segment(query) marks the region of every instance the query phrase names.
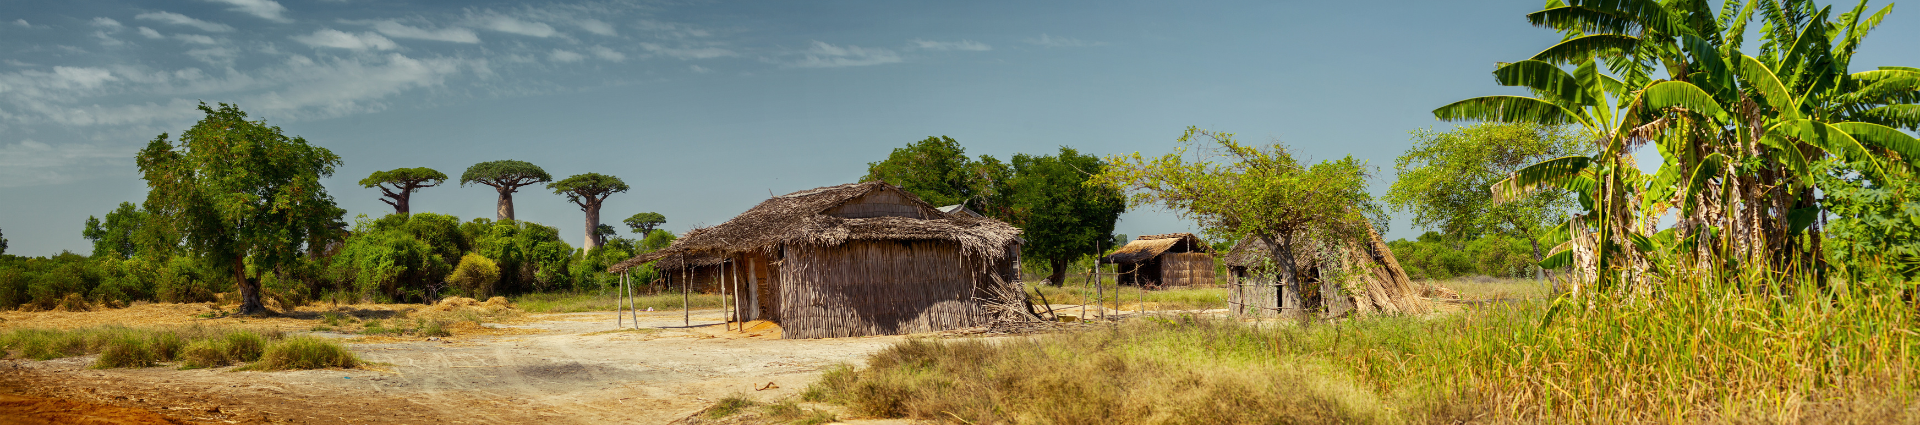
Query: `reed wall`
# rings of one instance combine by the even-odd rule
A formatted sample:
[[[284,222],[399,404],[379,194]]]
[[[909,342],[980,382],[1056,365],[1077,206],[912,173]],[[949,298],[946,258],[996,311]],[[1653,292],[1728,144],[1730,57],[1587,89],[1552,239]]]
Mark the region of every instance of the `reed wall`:
[[[930,332],[976,326],[987,321],[986,313],[973,298],[984,276],[971,266],[976,263],[963,259],[958,244],[950,241],[855,241],[832,247],[786,247],[778,274],[779,315],[784,338],[826,338]],[[1011,266],[1003,265],[993,269],[1010,270]]]

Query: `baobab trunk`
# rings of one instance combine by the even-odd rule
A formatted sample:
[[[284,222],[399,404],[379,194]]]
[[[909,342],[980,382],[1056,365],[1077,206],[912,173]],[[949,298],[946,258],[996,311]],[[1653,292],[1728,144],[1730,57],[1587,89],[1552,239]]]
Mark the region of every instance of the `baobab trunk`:
[[[236,256],[233,265],[234,275],[241,300],[237,313],[241,315],[247,315],[266,312],[262,304],[259,293],[259,288],[252,283],[246,276],[246,267],[243,256]]]
[[[514,216],[513,197],[512,198],[513,191],[509,189],[500,189],[497,204],[497,221],[513,220]]]
[[[600,204],[594,203],[585,208],[585,218],[586,224],[584,246],[584,251],[591,251],[600,245],[596,232],[600,224]]]
[[[396,208],[396,214],[410,214],[410,198],[411,190],[402,192],[395,197],[396,201],[393,206]]]

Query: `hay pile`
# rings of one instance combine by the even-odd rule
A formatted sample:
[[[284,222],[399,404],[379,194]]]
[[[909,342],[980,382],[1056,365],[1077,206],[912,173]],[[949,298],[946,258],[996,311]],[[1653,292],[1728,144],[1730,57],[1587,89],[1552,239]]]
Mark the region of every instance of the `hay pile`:
[[[472,309],[481,310],[487,313],[498,313],[516,308],[505,297],[495,296],[484,302],[471,298],[463,297],[448,297],[426,309],[436,312],[450,312],[465,309]]]

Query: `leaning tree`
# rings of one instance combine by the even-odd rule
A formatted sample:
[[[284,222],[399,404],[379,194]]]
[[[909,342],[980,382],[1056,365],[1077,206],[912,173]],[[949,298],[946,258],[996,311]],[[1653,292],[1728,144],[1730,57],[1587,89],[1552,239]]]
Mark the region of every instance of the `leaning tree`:
[[[556,193],[563,195],[576,204],[585,212],[585,240],[583,250],[590,251],[602,244],[598,231],[600,227],[600,210],[606,198],[612,194],[627,191],[630,187],[617,177],[592,173],[587,173],[572,176],[560,181],[546,185]]]
[[[358,183],[365,188],[379,188],[382,193],[382,201],[394,207],[396,214],[410,214],[410,196],[417,190],[442,184],[449,177],[434,169],[423,167],[417,168],[399,168],[387,171],[376,171]]]
[[[463,175],[461,181],[462,187],[472,182],[494,187],[498,193],[497,210],[497,220],[514,220],[513,194],[521,187],[533,184],[552,181],[551,176],[542,168],[527,162],[515,160],[500,160],[478,163],[468,168]]]
[[[247,115],[235,106],[223,103],[215,108],[199,104],[206,117],[180,135],[177,146],[163,132],[138,154],[137,162],[150,189],[144,205],[153,220],[171,221],[183,233],[190,249],[210,264],[232,275],[242,298],[238,314],[264,313],[257,275],[295,263],[310,242],[327,240],[340,223],[344,211],[337,207],[319,180],[330,176],[342,160],[327,149],[309,145],[303,138],[284,136],[280,128],[258,121],[247,121]]]

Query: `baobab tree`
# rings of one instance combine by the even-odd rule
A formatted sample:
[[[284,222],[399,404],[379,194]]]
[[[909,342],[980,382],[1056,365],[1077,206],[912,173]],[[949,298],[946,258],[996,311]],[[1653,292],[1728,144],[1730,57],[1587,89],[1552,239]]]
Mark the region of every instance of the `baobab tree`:
[[[663,215],[656,212],[642,212],[634,215],[622,221],[630,227],[631,231],[639,235],[643,238],[650,234],[652,230],[665,223],[666,219]]]
[[[410,196],[419,189],[438,186],[449,177],[444,174],[431,168],[419,167],[417,168],[399,168],[387,171],[376,171],[358,183],[365,188],[379,188],[382,193],[382,201],[395,208],[395,214],[410,214]]]
[[[550,183],[546,186],[557,194],[565,195],[571,201],[578,205],[585,214],[585,240],[582,248],[588,252],[601,245],[600,236],[597,231],[600,227],[600,209],[605,199],[612,194],[627,191],[630,187],[617,177],[592,173],[586,173],[572,176],[557,182]]]
[[[466,170],[461,180],[462,187],[472,182],[494,187],[499,194],[497,204],[497,220],[514,220],[513,194],[521,187],[538,183],[552,181],[551,176],[540,167],[523,161],[513,160],[500,160],[475,164]]]

